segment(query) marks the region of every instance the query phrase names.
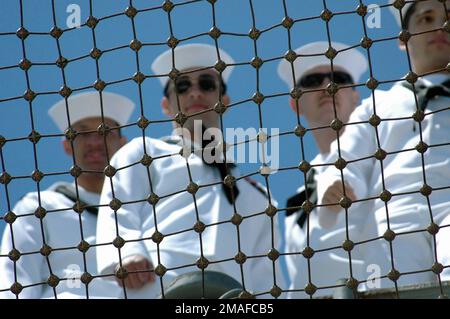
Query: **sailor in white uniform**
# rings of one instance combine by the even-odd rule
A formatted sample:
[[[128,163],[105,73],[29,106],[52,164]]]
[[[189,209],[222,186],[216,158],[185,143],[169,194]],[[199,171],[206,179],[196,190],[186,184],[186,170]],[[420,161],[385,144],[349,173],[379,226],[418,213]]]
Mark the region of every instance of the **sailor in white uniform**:
[[[101,92],[104,120],[102,121],[100,96],[100,92],[88,92],[68,97],[67,104],[71,123],[70,128],[78,133],[72,143],[68,138],[63,141],[64,151],[75,160],[72,172],[77,175],[82,172],[74,182],[57,182],[47,189],[39,192],[32,192],[25,195],[6,216],[7,226],[4,232],[1,247],[1,254],[9,257],[0,257],[0,297],[6,298],[31,298],[104,298],[117,296],[121,289],[115,282],[96,277],[97,273],[95,247],[88,247],[95,244],[98,205],[104,176],[102,173],[108,162],[108,158],[124,144],[125,140],[118,129],[112,129],[105,137],[95,131],[103,123],[111,128],[126,124],[134,106],[133,102],[119,94]],[[68,129],[66,101],[62,100],[49,109],[50,116],[62,132],[69,133]],[[77,199],[81,206],[88,206],[80,214],[75,212],[73,208]],[[84,279],[94,278],[86,286],[79,278],[84,274]],[[84,171],[96,171],[99,173],[88,173]]]
[[[218,128],[220,116],[213,108],[220,100],[223,105],[229,104],[229,98],[226,94],[226,83],[233,67],[228,65],[221,75],[213,67],[218,59],[216,47],[204,44],[189,44],[174,48],[175,67],[180,73],[175,81],[168,79],[167,75],[172,69],[172,51],[168,50],[159,56],[152,65],[153,72],[158,75],[164,88],[164,96],[161,103],[165,114],[176,119],[187,117],[181,128],[180,122],[174,121],[174,134],[163,141],[147,137],[133,139],[112,158],[111,165],[119,170],[110,181],[105,181],[101,202],[106,204],[116,200],[123,204],[114,211],[109,207],[100,208],[97,240],[99,244],[110,243],[99,247],[98,259],[99,271],[103,274],[121,273],[122,268],[127,270],[128,276],[119,282],[127,288],[127,298],[156,298],[163,295],[162,287],[166,287],[177,275],[201,269],[221,271],[238,280],[248,292],[267,298],[272,297],[268,292],[276,285],[280,288],[284,288],[275,249],[278,243],[276,217],[273,213],[275,203],[264,190],[246,178],[241,178],[238,170],[231,164],[225,164],[220,156],[214,162],[207,158],[202,133]],[[227,64],[233,63],[232,59],[224,50],[219,50],[221,60]],[[270,250],[273,261],[267,255]],[[235,177],[236,183],[229,183]]]
[[[417,284],[436,281],[440,272],[440,279],[450,280],[450,268],[442,268],[450,265],[450,227],[438,228],[450,223],[449,191],[450,179],[450,109],[448,64],[450,60],[450,35],[443,31],[423,32],[441,28],[449,16],[441,2],[434,0],[425,2],[407,3],[403,8],[403,27],[415,35],[407,42],[413,72],[418,75],[414,94],[411,83],[407,81],[399,81],[388,91],[375,91],[374,96],[364,101],[351,116],[350,121],[362,124],[348,126],[340,139],[340,155],[345,161],[358,160],[348,164],[342,171],[346,187],[347,196],[350,200],[373,198],[374,210],[366,213],[375,215],[379,236],[386,238],[383,242],[384,253],[390,260],[379,264],[382,276],[389,275],[389,279],[382,279],[380,287],[393,287],[395,279],[399,285]],[[319,204],[328,205],[318,208],[319,223],[324,227],[331,227],[344,213],[344,209],[335,204],[344,196],[340,170],[330,166],[320,178],[318,184]],[[349,214],[364,214],[358,207],[361,202],[350,205]],[[337,154],[337,143],[332,143],[331,154]],[[399,11],[392,7],[393,12],[400,24]],[[414,83],[414,73],[406,78]],[[446,1],[447,11],[450,7],[450,1]],[[401,48],[406,49],[402,42]]]
[[[370,228],[374,223],[368,223],[366,216],[359,218],[352,217],[346,226],[345,215],[330,229],[321,228],[318,224],[316,211],[314,209],[309,216],[301,207],[307,198],[313,204],[317,204],[317,178],[329,163],[327,159],[332,141],[336,140],[336,132],[329,126],[335,118],[335,104],[337,118],[345,124],[359,102],[359,94],[354,87],[341,88],[335,96],[335,101],[325,90],[331,81],[340,86],[350,86],[358,82],[368,66],[367,60],[362,53],[355,49],[348,50],[348,45],[332,41],[331,47],[339,52],[333,61],[333,70],[330,61],[325,55],[330,46],[328,42],[320,41],[307,44],[297,49],[296,53],[301,56],[292,64],[284,60],[279,64],[278,71],[279,75],[290,88],[295,88],[304,91],[298,101],[290,98],[290,105],[293,111],[306,119],[310,128],[323,127],[312,132],[320,153],[310,163],[313,167],[306,173],[306,185],[299,188],[296,195],[288,199],[285,223],[286,252],[298,254],[285,256],[291,281],[290,290],[305,289],[309,283],[317,288],[336,285],[339,279],[364,276],[365,267],[365,252],[359,246],[351,252],[352,266],[352,274],[350,274],[349,255],[341,246],[347,238],[346,232],[348,228],[350,240],[356,241],[365,239],[375,232],[375,227]],[[315,253],[309,261],[301,254],[307,246],[314,250],[329,249],[325,251]],[[304,292],[292,291],[288,296],[292,298],[303,298],[311,296]],[[331,289],[318,289],[313,295],[314,297],[333,294]],[[343,132],[344,128],[339,131],[340,136]]]

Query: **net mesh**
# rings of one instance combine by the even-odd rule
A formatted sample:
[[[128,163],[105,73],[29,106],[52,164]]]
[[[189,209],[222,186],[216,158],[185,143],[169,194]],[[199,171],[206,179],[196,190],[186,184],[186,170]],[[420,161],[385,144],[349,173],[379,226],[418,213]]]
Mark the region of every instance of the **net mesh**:
[[[28,1],[16,1],[15,8],[20,16],[20,28],[14,32],[4,25],[0,31],[0,38],[18,37],[20,44],[13,49],[3,50],[4,61],[21,61],[0,66],[0,72],[8,76],[8,71],[22,71],[24,76],[24,94],[13,94],[16,90],[6,90],[0,98],[0,109],[4,109],[16,103],[28,107],[28,117],[1,119],[13,122],[22,136],[10,137],[0,132],[1,183],[4,203],[1,220],[11,233],[13,249],[0,257],[11,261],[16,270],[16,262],[28,255],[43,255],[50,276],[39,282],[22,285],[15,272],[14,284],[10,287],[1,287],[3,292],[10,291],[19,298],[22,291],[34,286],[50,286],[57,298],[57,286],[71,279],[58,277],[52,270],[51,255],[58,251],[81,251],[83,255],[81,280],[86,287],[86,296],[89,297],[89,283],[95,278],[116,276],[124,279],[124,268],[119,268],[115,274],[91,275],[97,270],[87,268],[87,251],[97,246],[116,245],[119,254],[124,243],[113,242],[101,243],[88,243],[83,231],[82,212],[86,209],[79,197],[76,177],[83,173],[104,174],[114,192],[113,175],[126,167],[107,166],[103,171],[84,171],[78,167],[76,155],[72,156],[70,168],[59,171],[46,171],[43,162],[50,160],[51,154],[48,148],[38,149],[49,140],[65,138],[73,145],[76,135],[94,133],[102,134],[106,145],[108,131],[120,129],[141,137],[143,145],[152,128],[175,122],[181,125],[191,116],[180,113],[173,119],[156,119],[148,116],[149,104],[143,83],[168,75],[172,82],[183,73],[175,69],[177,56],[173,55],[173,70],[168,74],[149,74],[144,54],[148,50],[172,48],[173,52],[176,46],[198,40],[208,38],[217,49],[217,63],[205,69],[214,69],[221,73],[229,66],[220,59],[221,39],[251,38],[252,44],[251,60],[233,63],[235,69],[251,67],[255,75],[255,87],[249,85],[250,97],[231,103],[226,111],[238,110],[247,103],[256,103],[259,132],[267,125],[263,116],[265,103],[271,99],[291,97],[297,104],[301,94],[296,90],[264,95],[260,81],[264,64],[286,60],[292,65],[298,57],[294,50],[296,45],[292,35],[294,27],[314,21],[324,25],[330,49],[325,53],[333,69],[333,59],[339,52],[332,48],[332,21],[340,16],[355,16],[361,21],[362,39],[350,47],[364,50],[369,62],[369,77],[367,81],[346,86],[374,91],[380,86],[393,84],[401,79],[378,80],[375,73],[372,46],[378,43],[413,37],[421,34],[411,34],[405,29],[399,35],[371,39],[366,25],[367,5],[362,0],[356,1],[357,7],[353,10],[332,12],[329,8],[330,0],[322,0],[321,14],[299,18],[299,13],[289,11],[286,0],[278,1],[284,15],[283,20],[259,31],[257,21],[266,17],[256,15],[256,8],[261,3],[252,0],[242,1],[240,8],[248,10],[251,23],[251,31],[240,33],[221,30],[216,18],[220,9],[226,9],[226,1],[209,0],[179,1],[168,1],[148,7],[140,6],[138,1],[129,0],[127,9],[109,14],[94,11],[94,0],[86,1],[89,12],[89,18],[78,27],[64,28],[58,17],[60,8],[55,1],[49,1],[52,18],[50,32],[28,31],[24,12]],[[236,219],[240,213],[234,205],[232,218],[213,224],[204,225],[196,208],[196,224],[190,228],[167,234],[160,234],[157,227],[154,236],[133,241],[156,241],[158,248],[161,240],[155,239],[155,235],[162,235],[166,238],[184,232],[198,232],[201,250],[196,266],[203,271],[212,263],[237,262],[241,268],[241,277],[237,278],[246,290],[244,265],[247,258],[269,258],[273,263],[273,276],[265,279],[272,284],[271,290],[251,292],[256,296],[277,297],[286,292],[305,292],[312,297],[317,290],[347,286],[353,289],[355,296],[357,286],[369,280],[354,277],[351,261],[347,282],[316,287],[309,262],[315,254],[340,249],[347,250],[348,260],[352,261],[352,247],[379,240],[389,240],[391,257],[396,255],[391,242],[394,237],[417,232],[431,233],[434,265],[430,268],[404,273],[396,271],[395,262],[391,264],[393,271],[379,276],[393,280],[397,298],[399,292],[398,277],[421,272],[435,272],[441,296],[445,293],[439,273],[450,266],[437,263],[436,236],[439,229],[450,225],[437,225],[434,221],[430,199],[431,193],[448,190],[450,186],[435,188],[428,186],[425,165],[426,149],[433,148],[448,152],[450,143],[429,146],[423,141],[422,114],[415,94],[417,112],[406,118],[391,118],[395,121],[416,119],[420,141],[415,150],[421,154],[424,186],[414,192],[391,194],[384,184],[383,160],[390,155],[414,150],[405,148],[388,153],[381,148],[378,126],[382,119],[378,118],[376,95],[372,94],[373,116],[365,123],[341,123],[334,109],[336,119],[327,127],[308,127],[300,115],[296,117],[296,128],[283,131],[276,135],[268,135],[267,139],[290,137],[298,138],[299,165],[280,166],[277,173],[301,171],[301,182],[306,183],[308,171],[315,167],[334,165],[342,170],[348,164],[369,159],[363,158],[349,161],[311,165],[307,158],[309,144],[305,141],[311,132],[331,127],[336,131],[337,143],[340,149],[339,130],[345,125],[370,124],[375,132],[378,151],[371,158],[377,159],[383,182],[383,191],[380,196],[359,199],[355,202],[373,201],[380,198],[386,203],[385,210],[388,226],[390,214],[387,203],[394,196],[410,195],[425,196],[428,206],[430,227],[396,234],[389,228],[384,235],[353,243],[346,221],[346,239],[342,246],[314,250],[307,231],[307,246],[300,251],[290,252],[278,246],[275,241],[276,219],[286,209],[303,209],[310,213],[316,206],[308,200],[300,206],[286,207],[281,203],[277,207],[271,196],[271,181],[274,177],[264,168],[268,165],[263,158],[261,168],[237,177],[236,181],[251,177],[260,177],[268,191],[267,210],[243,217],[250,220],[260,215],[270,219],[271,229],[267,234],[273,245],[266,255],[247,256],[238,248],[234,258],[210,261],[203,254],[202,233],[204,228],[229,224],[235,225],[238,247],[245,238]],[[96,131],[79,133],[71,129],[62,134],[39,132],[38,103],[41,97],[64,98],[68,110],[68,96],[90,89],[97,90],[102,104],[102,91],[108,88],[118,88],[124,92],[133,91],[139,114],[137,120],[122,126],[108,127],[105,122]],[[47,244],[48,234],[44,231],[45,216],[73,209],[79,215],[80,243],[69,247],[51,247]],[[52,178],[69,177],[75,182],[77,200],[73,206],[46,211],[41,202],[42,180]],[[179,8],[192,6],[199,3],[207,3],[212,20],[209,31],[196,33],[187,28],[189,35],[178,39],[174,28],[175,13]],[[297,255],[308,260],[308,268],[305,275],[309,284],[305,287],[290,287],[281,285],[282,278],[278,278],[275,271],[283,256]],[[15,248],[16,229],[11,226],[22,218],[33,215],[39,220],[42,248],[36,251],[20,251]],[[37,193],[36,210],[25,214],[13,212],[12,184],[23,180],[32,181]],[[6,151],[13,145],[24,145],[31,142],[32,152],[28,159],[23,159],[23,167],[33,171],[31,175],[10,173]],[[287,43],[282,39],[271,45],[288,49],[284,55],[261,58],[260,38],[277,30],[287,34]],[[167,41],[152,41],[150,32],[140,27],[139,19],[152,19],[152,15],[166,16]],[[29,50],[28,43],[34,41],[52,41],[56,45],[55,62],[39,62]],[[117,38],[129,40],[103,50],[101,34],[119,19],[128,21],[128,31],[118,31]],[[123,205],[149,201],[155,211],[158,200],[175,196],[178,192],[158,197],[153,191],[150,169],[148,171],[148,181],[151,191],[149,198],[123,202],[115,207],[112,203],[101,203],[90,208],[110,207],[116,212]],[[46,79],[37,79],[31,71],[43,67],[62,81],[59,89],[37,90]],[[131,57],[135,66],[130,77],[128,69],[122,78],[112,80],[108,68],[119,68],[121,59]],[[85,33],[80,47],[89,48],[89,53],[67,58],[79,50],[72,45],[69,50],[64,50],[73,33]],[[132,164],[149,166],[160,159],[181,154],[177,153],[154,157],[143,148],[142,161]],[[161,260],[155,260],[155,270],[149,270],[156,274],[164,296],[163,276],[167,270]],[[216,112],[220,114],[220,129],[225,132],[222,104],[222,95],[215,107],[203,112]],[[81,74],[76,70],[77,62],[89,61],[94,74]],[[405,47],[409,71],[406,78],[413,86],[418,75],[413,74],[408,46]],[[190,186],[204,188],[223,184],[223,180],[209,185],[197,185],[190,175]],[[344,189],[344,199],[339,202],[348,216],[349,202]],[[334,98],[338,87],[332,82],[325,90]],[[248,144],[259,140],[260,135],[230,145]],[[423,32],[448,31],[448,20],[442,28]],[[393,6],[400,9],[408,1],[396,1]],[[286,195],[293,194],[293,189],[281,189]],[[442,1],[442,11],[448,12],[446,1]],[[448,107],[427,114],[448,111]],[[158,215],[153,214],[154,222],[158,226]],[[384,4],[379,7],[386,11],[390,5]],[[190,163],[186,160],[186,170],[190,173]],[[448,71],[448,66],[433,73]],[[73,87],[71,83],[86,83]],[[318,90],[304,90],[303,94]],[[292,79],[296,78],[292,66]],[[191,264],[177,268],[190,268]],[[201,15],[192,19],[204,19]],[[306,223],[309,231],[309,216]],[[68,112],[67,120],[72,123]]]

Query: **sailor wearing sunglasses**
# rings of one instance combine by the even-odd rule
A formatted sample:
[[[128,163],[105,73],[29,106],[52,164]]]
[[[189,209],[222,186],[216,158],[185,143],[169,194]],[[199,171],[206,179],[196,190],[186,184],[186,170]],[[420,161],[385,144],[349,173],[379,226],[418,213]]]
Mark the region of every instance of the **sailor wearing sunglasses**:
[[[395,0],[389,0],[390,8],[400,27],[412,36],[407,42],[398,41],[400,49],[407,52],[412,71],[403,80],[395,83],[389,91],[376,90],[352,115],[351,121],[363,124],[348,126],[340,140],[339,155],[347,161],[358,159],[341,171],[333,167],[326,169],[318,184],[318,202],[327,206],[319,207],[317,213],[322,227],[331,227],[345,212],[337,203],[343,194],[341,178],[349,185],[346,189],[347,195],[352,201],[371,197],[375,207],[367,213],[375,216],[378,230],[378,236],[383,237],[384,254],[390,261],[383,265],[379,275],[390,277],[381,281],[381,287],[418,284],[450,279],[450,226],[450,210],[449,206],[450,164],[449,132],[450,114],[450,79],[449,75],[450,49],[450,36],[447,31],[450,8],[450,1],[417,1],[405,3],[400,9],[394,8]],[[330,154],[338,155],[338,145],[333,143]],[[354,202],[349,209],[358,210],[359,202]],[[377,117],[382,120],[378,125]]]
[[[222,161],[208,162],[204,157],[203,136],[194,136],[211,128],[219,128],[220,115],[216,105],[227,105],[229,101],[226,84],[233,68],[233,59],[224,51],[213,46],[202,44],[187,44],[162,53],[152,64],[153,73],[158,76],[164,89],[161,105],[165,114],[174,120],[174,134],[163,141],[149,138],[136,138],[124,147],[111,161],[111,165],[117,168],[122,167],[104,187],[102,194],[102,203],[109,203],[117,199],[124,204],[115,212],[108,207],[100,208],[98,243],[110,243],[115,240],[116,245],[99,246],[98,259],[100,270],[103,274],[111,274],[125,268],[129,275],[120,284],[126,289],[128,298],[157,298],[173,279],[180,275],[201,269],[219,271],[232,277],[241,283],[249,293],[263,293],[262,298],[272,297],[267,293],[274,285],[283,286],[279,265],[268,258],[267,253],[277,244],[276,219],[264,213],[270,202],[266,192],[245,178],[239,178],[240,174],[234,165]],[[213,68],[219,59],[228,65],[221,74]],[[175,67],[178,73],[176,78],[169,79],[168,75]],[[200,130],[196,131],[196,121],[201,120]],[[120,246],[121,261],[117,251]],[[194,152],[186,152],[186,146]],[[245,256],[260,256],[251,259]],[[122,239],[128,241],[123,245]],[[118,228],[116,233],[116,217]]]
[[[336,132],[330,126],[333,120],[338,119],[343,123],[347,123],[351,114],[359,102],[359,95],[354,86],[359,82],[363,73],[367,70],[368,64],[366,58],[357,49],[350,49],[342,43],[332,42],[331,46],[339,53],[333,60],[333,68],[325,53],[329,48],[329,43],[320,41],[308,44],[295,50],[298,56],[293,65],[284,60],[279,64],[278,71],[279,75],[288,86],[302,93],[298,100],[290,98],[290,106],[295,113],[305,118],[317,145],[319,152],[310,163],[313,167],[306,173],[306,185],[299,188],[296,195],[290,198],[287,203],[285,226],[286,249],[289,254],[295,252],[299,255],[287,255],[286,260],[291,284],[290,289],[304,289],[308,286],[317,288],[313,296],[332,295],[332,289],[320,289],[320,287],[335,285],[339,279],[350,277],[349,254],[341,248],[342,244],[346,238],[346,223],[345,216],[331,229],[324,229],[319,226],[315,209],[309,215],[300,207],[307,198],[315,205],[317,201],[317,194],[316,185],[318,176],[327,166],[314,166],[328,163],[326,158],[330,150],[330,145],[336,138]],[[351,238],[359,237],[369,230],[364,227],[366,221],[351,217],[348,221],[348,230]],[[352,269],[354,273],[364,271],[363,264],[364,252],[358,247],[352,251]],[[316,251],[321,249],[332,248],[329,250],[315,253],[309,261],[300,253],[308,246]],[[340,88],[334,98],[328,94],[326,88],[332,81]],[[288,297],[295,298],[304,298],[310,295],[304,292],[293,292]],[[299,177],[299,181],[304,181],[303,172]],[[343,133],[345,127],[340,130],[339,134]]]

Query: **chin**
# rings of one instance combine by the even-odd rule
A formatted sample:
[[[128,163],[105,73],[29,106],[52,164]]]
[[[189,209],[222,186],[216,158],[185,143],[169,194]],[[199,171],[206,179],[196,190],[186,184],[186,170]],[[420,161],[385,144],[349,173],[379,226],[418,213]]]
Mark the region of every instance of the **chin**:
[[[103,171],[108,164],[105,162],[101,162],[103,163],[88,163],[85,167],[86,170],[95,171]]]
[[[330,112],[334,113],[334,104],[332,103],[328,103],[326,104],[321,104],[320,107],[320,111],[323,112]],[[336,103],[336,107],[337,111],[339,109],[338,104],[339,103]]]
[[[441,60],[441,63],[436,63],[430,66],[429,69],[431,71],[439,70],[444,69],[445,69],[449,62],[448,59],[437,59],[434,61],[439,60],[437,61]],[[450,53],[449,54],[450,56]]]

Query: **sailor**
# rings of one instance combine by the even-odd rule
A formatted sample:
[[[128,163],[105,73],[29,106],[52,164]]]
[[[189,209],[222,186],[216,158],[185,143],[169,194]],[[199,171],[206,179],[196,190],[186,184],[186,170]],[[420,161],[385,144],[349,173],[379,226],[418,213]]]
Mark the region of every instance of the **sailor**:
[[[450,35],[441,28],[448,19],[450,1],[430,1],[406,3],[401,9],[401,21],[399,9],[390,7],[400,25],[413,36],[405,43],[400,41],[400,49],[406,50],[410,58],[412,68],[404,80],[398,82],[388,91],[375,90],[373,96],[363,102],[351,116],[350,121],[363,124],[348,126],[340,139],[340,156],[346,161],[355,161],[343,168],[343,182],[341,179],[341,171],[332,166],[328,168],[318,182],[319,205],[324,205],[318,208],[319,223],[324,227],[331,227],[345,211],[338,203],[343,197],[345,206],[343,183],[347,199],[354,200],[372,199],[375,209],[366,213],[375,215],[379,236],[383,237],[384,254],[389,258],[389,262],[380,264],[382,277],[387,275],[389,279],[382,280],[381,287],[394,287],[394,283],[401,285],[418,284],[436,281],[439,275],[441,280],[449,280],[450,268],[442,268],[450,264],[450,228],[443,226],[450,224],[449,191],[450,170],[449,125],[450,121],[449,76],[448,69],[450,58]],[[338,144],[332,143],[331,152],[337,158]],[[358,211],[358,202],[352,204],[349,210]]]
[[[108,207],[100,209],[98,233],[98,244],[111,243],[100,247],[101,251],[98,255],[99,271],[103,274],[119,274],[118,282],[125,287],[128,298],[149,298],[164,297],[164,288],[179,275],[201,269],[220,271],[237,280],[247,292],[271,298],[269,292],[275,285],[282,287],[282,278],[277,260],[268,259],[268,252],[277,248],[277,224],[273,209],[275,204],[266,192],[240,176],[239,171],[222,150],[224,145],[219,127],[220,117],[229,101],[226,89],[234,61],[226,52],[213,46],[204,44],[187,44],[162,53],[152,64],[152,70],[160,80],[165,92],[161,102],[163,112],[174,121],[174,134],[162,141],[147,137],[134,139],[112,158],[111,165],[119,170],[110,181],[105,181],[101,202],[108,203],[118,200],[122,205],[113,210]],[[214,67],[220,59],[227,67],[220,74]],[[124,279],[120,276],[125,270],[128,274]]]
[[[121,135],[120,126],[126,125],[134,107],[134,102],[121,95],[104,91],[100,92],[88,92],[70,96],[65,100],[61,100],[51,107],[48,113],[59,129],[66,137],[62,142],[64,152],[73,159],[73,165],[70,171],[75,178],[72,182],[61,181],[54,184],[47,189],[26,194],[4,218],[9,223],[4,231],[1,248],[1,255],[10,256],[0,258],[0,289],[7,289],[0,294],[2,298],[102,298],[118,296],[121,288],[116,283],[95,277],[86,285],[79,280],[82,274],[97,276],[95,247],[89,247],[95,244],[97,213],[104,176],[103,172],[110,158],[127,140]],[[101,125],[105,129],[101,135],[97,128]],[[73,211],[75,204],[82,209],[77,212]]]
[[[281,61],[278,68],[278,74],[289,87],[302,93],[298,99],[290,98],[290,105],[293,111],[306,119],[320,153],[309,164],[313,166],[305,174],[301,173],[300,180],[306,180],[306,184],[298,189],[297,194],[288,199],[286,206],[285,233],[286,252],[295,254],[287,255],[286,259],[291,283],[290,290],[297,290],[289,294],[290,298],[314,297],[333,294],[331,289],[319,289],[322,287],[335,285],[339,279],[350,277],[350,255],[342,248],[342,244],[347,238],[346,231],[354,242],[368,236],[370,228],[366,218],[353,218],[346,220],[344,215],[332,229],[322,229],[317,222],[317,215],[315,209],[309,214],[301,207],[307,199],[313,204],[317,204],[317,179],[321,172],[331,164],[326,161],[330,150],[330,145],[336,138],[337,134],[342,135],[345,127],[337,132],[329,126],[336,118],[343,123],[347,123],[351,114],[359,103],[359,94],[354,85],[358,83],[368,67],[367,59],[357,49],[349,49],[348,45],[336,42],[331,43],[332,48],[338,52],[331,67],[331,60],[324,55],[331,48],[326,40],[307,44],[295,50],[298,57],[292,65],[285,60]],[[364,251],[358,247],[351,254],[353,276],[363,275],[364,270]],[[307,246],[314,250],[329,249],[315,254],[308,260],[301,254]],[[326,91],[332,81],[340,88],[334,97]],[[297,291],[308,286],[317,288],[313,295]]]

